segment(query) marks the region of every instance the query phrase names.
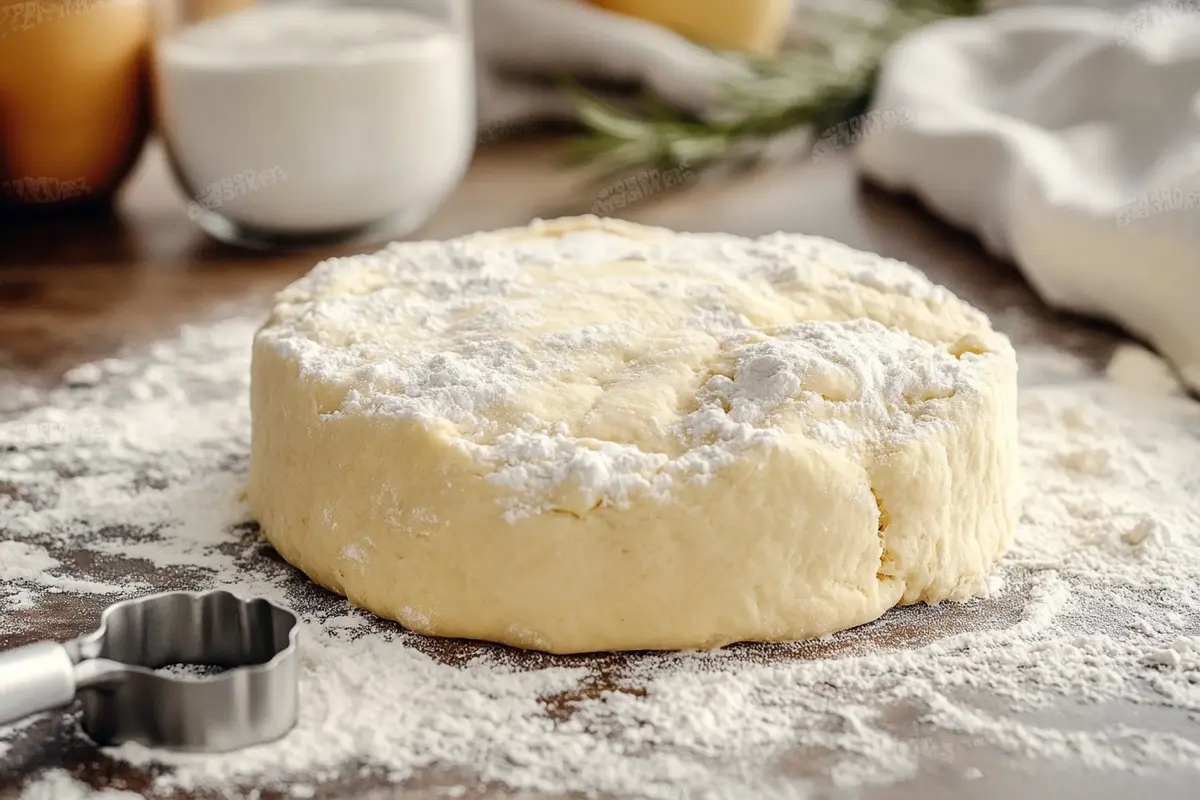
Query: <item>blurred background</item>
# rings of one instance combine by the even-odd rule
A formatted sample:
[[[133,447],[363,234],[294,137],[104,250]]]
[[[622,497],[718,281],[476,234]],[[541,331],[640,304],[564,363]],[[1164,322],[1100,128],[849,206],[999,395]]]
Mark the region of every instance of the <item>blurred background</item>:
[[[1013,337],[1062,338],[1086,330],[1088,341],[1134,341],[1193,392],[1200,388],[1200,330],[1190,309],[1200,297],[1200,5],[1192,0],[990,3],[979,0],[155,0],[0,0],[0,360],[47,373],[218,307],[273,291],[329,255],[363,251],[400,237],[439,238],[567,214],[618,216],[670,227],[756,235],[781,230],[824,235],[914,263],[994,315]]]

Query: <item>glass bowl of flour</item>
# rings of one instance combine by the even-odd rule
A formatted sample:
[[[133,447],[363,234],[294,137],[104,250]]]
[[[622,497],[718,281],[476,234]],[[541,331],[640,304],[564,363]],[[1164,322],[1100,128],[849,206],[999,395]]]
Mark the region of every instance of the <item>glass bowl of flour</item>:
[[[155,7],[154,73],[157,123],[176,176],[189,196],[188,213],[205,231],[222,240],[250,246],[280,247],[403,236],[423,223],[458,184],[471,158],[475,134],[474,76],[468,0],[346,0],[340,3],[293,0],[157,0]]]

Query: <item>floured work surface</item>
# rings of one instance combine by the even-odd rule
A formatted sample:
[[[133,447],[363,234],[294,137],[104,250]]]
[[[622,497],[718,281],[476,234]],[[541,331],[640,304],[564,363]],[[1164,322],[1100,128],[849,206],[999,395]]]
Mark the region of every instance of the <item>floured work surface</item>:
[[[66,799],[104,790],[177,797],[386,797],[403,788],[413,797],[603,795],[665,797],[1010,797],[1037,786],[1039,795],[1117,796],[1136,789],[1158,797],[1188,797],[1200,769],[1200,404],[1173,395],[1149,356],[1126,350],[1108,380],[1076,356],[1020,345],[1022,463],[1027,487],[1017,539],[985,600],[896,609],[875,623],[820,641],[789,645],[740,645],[709,653],[554,657],[475,643],[424,638],[350,608],[344,600],[311,585],[263,544],[241,498],[249,441],[247,375],[255,314],[195,325],[140,352],[72,370],[57,389],[39,391],[10,376],[0,382],[0,648],[90,631],[105,604],[155,590],[227,587],[280,600],[303,616],[302,718],[297,730],[280,744],[215,758],[161,756],[134,745],[98,753],[82,738],[71,715],[54,714],[0,732],[0,796]]]

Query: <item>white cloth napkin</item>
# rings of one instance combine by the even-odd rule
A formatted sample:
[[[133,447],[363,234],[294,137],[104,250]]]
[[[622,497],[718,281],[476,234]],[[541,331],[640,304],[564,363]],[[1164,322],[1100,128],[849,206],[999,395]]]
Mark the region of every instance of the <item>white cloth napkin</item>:
[[[936,214],[975,233],[992,253],[1013,260],[1044,299],[1054,306],[1114,321],[1152,344],[1175,365],[1191,390],[1200,391],[1200,2],[1162,0],[1118,12],[1076,7],[1017,8],[978,18],[943,21],[922,30],[890,50],[873,103],[874,118],[896,123],[867,125],[857,154],[863,173],[887,188],[915,193]]]
[[[480,128],[482,132],[518,129],[531,120],[571,119],[571,101],[551,80],[563,75],[643,86],[667,103],[694,113],[704,113],[718,100],[725,84],[744,72],[744,67],[655,24],[600,8],[582,0],[476,0],[474,6]]]

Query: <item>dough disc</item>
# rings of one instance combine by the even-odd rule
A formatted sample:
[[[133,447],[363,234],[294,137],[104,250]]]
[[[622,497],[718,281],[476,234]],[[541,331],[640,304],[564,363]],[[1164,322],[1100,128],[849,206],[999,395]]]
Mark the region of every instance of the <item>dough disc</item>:
[[[325,261],[284,291],[254,344],[252,379],[253,436],[249,499],[266,535],[282,555],[315,581],[421,634],[482,639],[558,653],[610,650],[702,648],[733,642],[803,639],[870,622],[895,605],[965,598],[984,591],[986,574],[1010,542],[1015,517],[1016,363],[1013,349],[981,314],[908,266],[819,238],[779,234],[751,240],[722,234],[686,234],[584,216],[442,242],[397,243],[377,254]]]

